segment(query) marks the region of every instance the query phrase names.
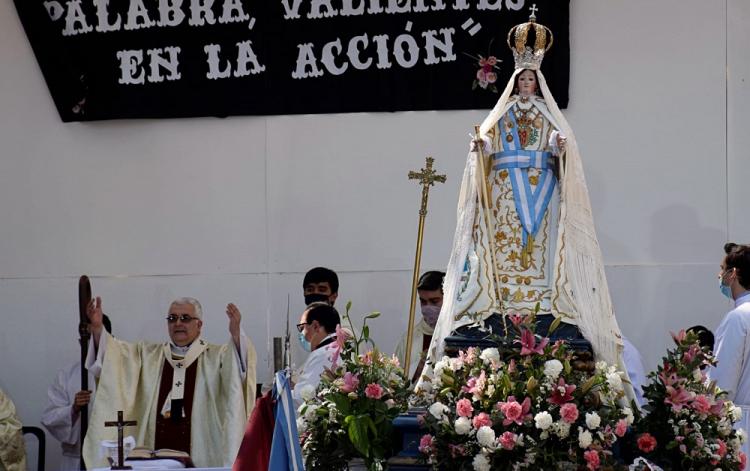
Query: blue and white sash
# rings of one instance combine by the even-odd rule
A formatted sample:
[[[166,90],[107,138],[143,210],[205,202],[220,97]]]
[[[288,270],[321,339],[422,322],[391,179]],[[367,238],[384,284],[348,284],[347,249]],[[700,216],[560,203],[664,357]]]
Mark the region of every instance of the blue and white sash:
[[[516,210],[522,225],[522,244],[526,246],[528,235],[536,236],[553,193],[557,180],[551,167],[552,159],[552,153],[545,151],[522,150],[521,142],[517,132],[518,126],[514,111],[510,108],[507,113],[512,123],[510,134],[513,139],[509,142],[507,138],[509,134],[501,121],[498,125],[501,132],[501,139],[503,150],[493,155],[493,170],[508,169],[511,180]],[[528,168],[536,168],[540,170],[539,181],[534,191],[532,191],[528,174]]]

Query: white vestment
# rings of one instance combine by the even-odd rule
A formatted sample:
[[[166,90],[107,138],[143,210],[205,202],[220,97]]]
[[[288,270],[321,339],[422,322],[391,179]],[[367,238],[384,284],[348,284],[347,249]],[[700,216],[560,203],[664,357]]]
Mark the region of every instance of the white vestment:
[[[741,408],[743,412],[741,420],[735,424],[735,428],[742,428],[747,434],[750,429],[750,292],[735,300],[735,308],[727,313],[715,333],[716,342],[715,355],[718,365],[709,371],[709,376],[721,389],[729,392],[728,398]],[[750,456],[750,441],[746,441],[742,446],[742,451]]]
[[[81,376],[80,361],[76,361],[65,368],[59,370],[55,379],[48,389],[48,403],[41,417],[40,422],[54,438],[61,442],[62,450],[62,458],[59,469],[61,471],[74,471],[80,469],[80,415],[73,413],[74,395],[81,390]],[[92,393],[91,400],[88,407],[89,413],[93,410],[93,402],[96,383],[94,376],[89,372],[88,388]]]
[[[320,378],[326,368],[331,368],[332,364],[332,356],[337,346],[335,343],[330,343],[311,351],[301,369],[297,372],[295,384],[292,392],[295,408],[298,408],[304,401],[304,395],[316,390],[320,382]],[[329,339],[333,338],[336,334],[330,334],[321,341],[322,343]]]
[[[126,435],[135,435],[137,446],[154,447],[156,415],[162,411],[164,404],[157,404],[162,370],[166,359],[164,352],[170,350],[165,345],[141,342],[135,344],[118,340],[103,331],[96,357],[92,337],[86,366],[99,380],[97,395],[83,447],[83,457],[90,468],[105,465],[104,459],[99,458],[99,444],[102,439],[117,439],[116,427],[104,427],[104,422],[115,420],[118,409],[124,411],[124,420],[138,420],[137,426],[125,429]],[[208,344],[195,361],[197,367],[192,406],[190,455],[196,467],[212,467],[231,466],[243,437],[245,425],[254,405],[256,381],[256,354],[252,342],[242,333],[242,359],[233,342],[221,345]]]
[[[0,471],[26,471],[26,459],[25,446],[21,430],[22,425],[16,413],[15,406],[8,396],[0,389]]]
[[[423,317],[413,330],[412,341],[412,346],[410,358],[410,366],[409,371],[411,376],[415,373],[418,366],[424,355],[423,346],[423,338],[425,335],[430,336],[433,334],[434,329],[427,324]],[[396,349],[395,354],[404,369],[405,367],[405,363],[404,365],[408,331],[401,339]]]

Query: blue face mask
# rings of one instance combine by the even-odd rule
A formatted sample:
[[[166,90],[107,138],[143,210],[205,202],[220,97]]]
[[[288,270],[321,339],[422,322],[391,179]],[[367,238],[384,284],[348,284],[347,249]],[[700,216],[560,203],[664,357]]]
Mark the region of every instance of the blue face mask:
[[[723,279],[725,275],[721,275],[723,276],[719,279],[719,286],[721,293],[725,296],[730,299],[733,299],[731,288],[731,287],[725,284]]]
[[[304,351],[309,352],[313,351],[310,342],[305,338],[304,333],[305,332],[298,332],[298,336],[299,342]]]

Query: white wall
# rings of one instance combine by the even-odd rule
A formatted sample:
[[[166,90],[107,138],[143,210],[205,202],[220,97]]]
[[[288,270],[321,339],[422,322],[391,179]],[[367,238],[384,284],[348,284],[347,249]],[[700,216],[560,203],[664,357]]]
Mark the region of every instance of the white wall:
[[[11,1],[0,1],[0,313],[0,386],[14,398],[23,422],[36,426],[55,370],[76,359],[77,276],[91,274],[95,293],[102,296],[119,338],[162,340],[166,306],[174,296],[195,295],[205,304],[207,338],[220,342],[226,337],[225,303],[236,301],[244,313],[244,326],[259,350],[259,380],[268,378],[268,338],[282,333],[288,293],[294,318],[301,308],[301,276],[310,267],[323,264],[338,270],[342,281],[340,304],[351,298],[357,318],[373,309],[385,314],[372,325],[382,349],[392,350],[405,329],[420,189],[405,174],[421,167],[427,154],[436,158],[436,168],[448,175],[448,182],[432,190],[422,268],[434,269],[446,266],[455,222],[455,205],[469,131],[488,111],[435,112],[188,119],[61,124]],[[743,213],[750,191],[744,183],[750,169],[744,130],[750,119],[750,62],[745,47],[750,39],[750,7],[745,0],[706,1],[700,0],[576,0],[571,7],[571,104],[566,113],[580,144],[612,295],[622,330],[641,350],[648,366],[654,366],[668,344],[668,331],[700,323],[715,328],[729,304],[718,293],[716,275],[725,240],[750,241],[750,224]],[[52,470],[60,456],[54,440],[46,457]]]

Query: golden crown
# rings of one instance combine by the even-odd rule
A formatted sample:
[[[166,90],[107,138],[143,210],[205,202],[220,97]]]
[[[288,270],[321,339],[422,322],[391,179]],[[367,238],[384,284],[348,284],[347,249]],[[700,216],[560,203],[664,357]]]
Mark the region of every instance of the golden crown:
[[[531,7],[531,14],[528,22],[517,25],[511,28],[508,34],[507,43],[513,54],[516,68],[536,70],[540,68],[544,55],[551,47],[553,43],[553,36],[551,31],[547,27],[536,22],[536,4]],[[533,48],[527,44],[529,33],[533,29],[535,38]]]

